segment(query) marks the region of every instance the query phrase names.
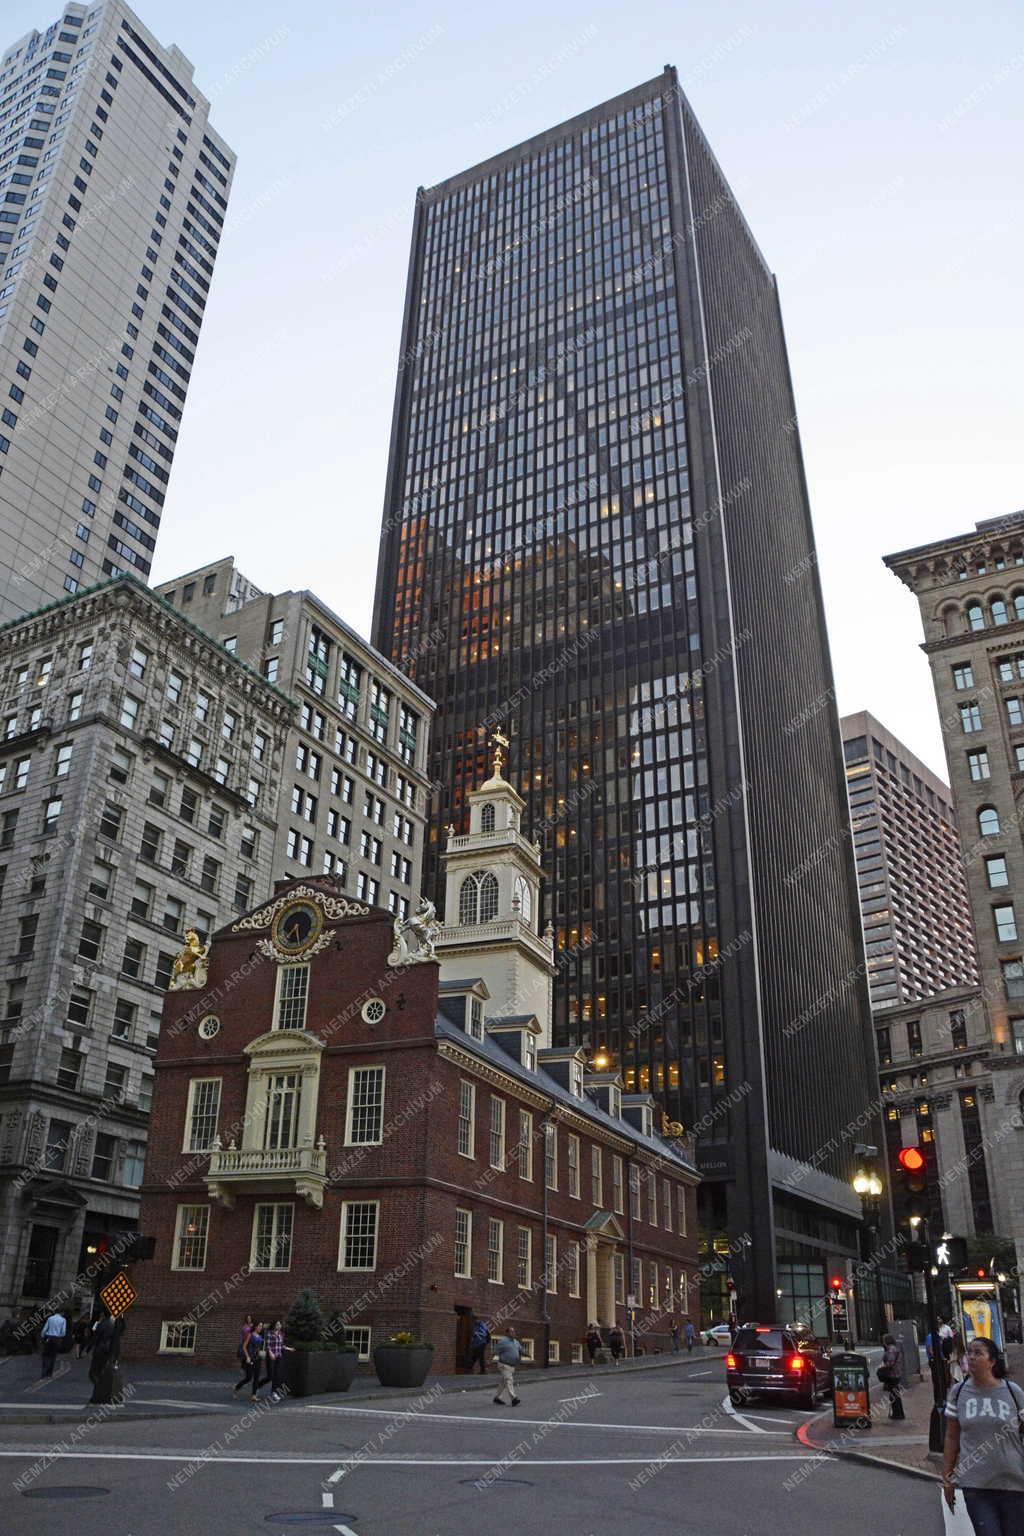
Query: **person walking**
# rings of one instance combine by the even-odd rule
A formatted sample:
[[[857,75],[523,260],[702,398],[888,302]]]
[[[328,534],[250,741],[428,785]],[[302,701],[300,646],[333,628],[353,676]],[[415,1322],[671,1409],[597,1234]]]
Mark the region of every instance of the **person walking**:
[[[122,1397],[117,1372],[119,1356],[120,1340],[124,1326],[123,1318],[106,1314],[98,1320],[93,1329],[89,1376],[93,1389],[89,1405],[104,1405],[120,1401]]]
[[[890,1334],[886,1334],[883,1340],[884,1350],[882,1364],[879,1369],[878,1375],[889,1398],[889,1418],[894,1421],[906,1419],[901,1393],[901,1380],[904,1373],[904,1353],[902,1344]]]
[[[942,1493],[951,1512],[955,1507],[956,1490],[960,1489],[976,1536],[1019,1536],[1024,1529],[1024,1390],[1006,1379],[1006,1364],[1002,1353],[990,1338],[974,1336],[967,1348],[968,1378],[950,1390],[947,1400]]]
[[[625,1336],[621,1326],[616,1323],[611,1328],[608,1335],[608,1343],[614,1365],[618,1364],[625,1351]]]
[[[671,1349],[673,1354],[680,1352],[680,1331],[679,1324],[673,1320],[670,1331],[671,1345]]]
[[[478,1318],[472,1331],[470,1342],[469,1371],[471,1375],[479,1362],[480,1374],[485,1374],[487,1369],[486,1362],[486,1351],[491,1339],[491,1334],[489,1326],[483,1318]]]
[[[52,1377],[56,1355],[62,1347],[67,1331],[67,1320],[60,1311],[50,1314],[42,1327],[42,1365],[41,1378]]]
[[[285,1345],[282,1320],[278,1319],[272,1328],[267,1331],[265,1336],[266,1358],[266,1375],[259,1385],[261,1387],[269,1384],[271,1388],[271,1400],[276,1403],[282,1397],[283,1359],[283,1352],[294,1352],[293,1347]]]
[[[501,1382],[498,1393],[493,1400],[496,1405],[503,1405],[507,1401],[510,1406],[519,1406],[520,1399],[515,1392],[515,1372],[522,1358],[522,1347],[516,1337],[514,1328],[509,1325],[504,1335],[499,1336],[492,1344],[492,1354],[496,1361]]]
[[[598,1324],[595,1320],[589,1324],[585,1337],[585,1342],[589,1357],[589,1365],[594,1366],[596,1353],[602,1347],[602,1338]]]
[[[84,1313],[76,1320],[73,1331],[73,1336],[77,1349],[77,1358],[81,1359],[86,1352],[91,1348],[92,1338],[92,1325],[88,1316]]]
[[[260,1379],[261,1364],[265,1354],[262,1322],[251,1326],[239,1351],[244,1374],[232,1390],[235,1396],[250,1382],[252,1400],[256,1400]]]
[[[692,1352],[695,1341],[696,1334],[694,1325],[691,1319],[687,1318],[684,1327],[684,1333],[688,1352]]]

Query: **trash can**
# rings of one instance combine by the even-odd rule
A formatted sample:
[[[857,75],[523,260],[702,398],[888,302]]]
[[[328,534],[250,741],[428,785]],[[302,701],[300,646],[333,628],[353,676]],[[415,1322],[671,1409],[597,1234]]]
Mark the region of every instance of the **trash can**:
[[[832,1355],[833,1405],[834,1424],[839,1427],[871,1428],[869,1385],[870,1381],[867,1357],[859,1354],[844,1352]]]

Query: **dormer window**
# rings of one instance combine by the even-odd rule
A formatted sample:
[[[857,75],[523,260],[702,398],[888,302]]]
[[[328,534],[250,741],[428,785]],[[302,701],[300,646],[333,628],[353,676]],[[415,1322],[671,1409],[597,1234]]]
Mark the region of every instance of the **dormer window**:
[[[644,1135],[649,1136],[653,1135],[653,1129],[652,1112],[650,1106],[646,1106],[642,1109],[641,1120],[641,1128]]]
[[[475,1040],[482,1040],[484,1033],[484,1019],[483,1002],[474,996],[470,1001],[469,1026],[468,1032]]]
[[[533,1073],[537,1068],[537,1049],[536,1038],[529,1032],[524,1032],[523,1065]]]
[[[609,1086],[609,1114],[614,1118],[621,1118],[621,1091],[619,1087],[615,1086]]]
[[[485,803],[481,809],[481,815],[480,826],[483,833],[494,832],[496,824],[496,811],[494,803]]]
[[[522,876],[517,876],[514,891],[515,904],[522,920],[528,924],[532,922],[532,890],[526,879]]]
[[[570,1088],[573,1096],[579,1097],[583,1097],[583,1064],[577,1060],[570,1061]]]
[[[498,915],[499,889],[496,876],[490,871],[475,871],[464,878],[460,887],[459,902],[459,921],[463,926],[489,922]]]

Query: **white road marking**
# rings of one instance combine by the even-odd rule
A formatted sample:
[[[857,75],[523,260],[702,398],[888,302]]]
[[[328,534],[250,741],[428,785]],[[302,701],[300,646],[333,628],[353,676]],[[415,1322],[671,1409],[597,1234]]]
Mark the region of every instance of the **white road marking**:
[[[360,1408],[338,1405],[317,1404],[301,1409],[307,1413],[331,1413],[382,1416],[405,1419],[420,1424],[462,1422],[487,1427],[504,1427],[511,1422],[549,1429],[586,1429],[643,1432],[676,1435],[684,1434],[740,1435],[752,1430],[762,1435],[778,1434],[785,1436],[787,1431],[767,1431],[744,1420],[729,1403],[729,1410],[735,1418],[747,1426],[747,1430],[694,1427],[677,1424],[670,1426],[661,1425],[612,1423],[575,1420],[571,1422],[548,1419],[530,1419],[515,1415],[513,1419],[503,1415],[495,1418],[468,1415]]]
[[[748,1411],[747,1416],[754,1419],[758,1419],[767,1422],[792,1426],[801,1421],[794,1421],[773,1415],[757,1414]]]
[[[333,1493],[325,1490],[322,1494],[322,1505],[324,1509],[333,1509],[334,1503],[334,1498]]]
[[[37,1449],[0,1450],[0,1457],[29,1460],[44,1456],[50,1461],[69,1459],[105,1461],[164,1461],[211,1465],[222,1463],[232,1465],[288,1465],[307,1466],[336,1463],[337,1458],[274,1457],[263,1454],[248,1456],[208,1456],[183,1452],[141,1452],[65,1451],[44,1447]],[[764,1454],[717,1455],[684,1457],[667,1456],[633,1457],[550,1458],[518,1461],[515,1465],[525,1467],[639,1465],[643,1466],[732,1462],[787,1461],[817,1461],[823,1466],[835,1466],[839,1464],[836,1458],[814,1452],[768,1452]],[[371,1457],[361,1453],[352,1464],[421,1467],[493,1467],[494,1458]]]
[[[344,1468],[338,1468],[327,1480],[329,1484],[334,1484],[340,1481],[347,1473],[348,1469],[343,1467]]]
[[[356,1533],[347,1525],[343,1524],[335,1525],[335,1530],[341,1534],[341,1536],[356,1536]]]
[[[586,1393],[582,1395],[559,1400],[562,1404],[569,1403],[579,1403],[586,1402],[592,1399],[604,1395],[596,1391],[591,1393]]]
[[[722,1406],[725,1412],[745,1426],[747,1430],[763,1435],[771,1433],[738,1412],[727,1394],[723,1401]],[[777,1433],[785,1433],[783,1430]]]
[[[712,1374],[710,1370],[703,1370],[705,1371],[690,1372],[689,1375],[693,1377],[701,1377],[708,1376]]]

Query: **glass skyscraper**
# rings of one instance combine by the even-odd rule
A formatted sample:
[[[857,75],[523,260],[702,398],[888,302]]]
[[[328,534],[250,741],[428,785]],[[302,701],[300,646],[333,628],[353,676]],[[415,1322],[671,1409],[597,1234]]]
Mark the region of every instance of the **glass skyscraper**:
[[[629,1090],[653,1092],[670,1117],[699,1132],[703,1221],[750,1310],[774,1312],[778,1290],[805,1298],[829,1255],[854,1254],[859,1206],[849,1187],[854,1141],[873,1141],[873,1055],[840,745],[806,492],[775,285],[670,68],[663,76],[417,195],[372,638],[437,701],[429,770],[436,785],[425,884],[440,905],[444,884],[439,857],[447,825],[463,830],[465,793],[482,779],[489,730],[510,734],[509,773],[529,804],[522,825],[543,844],[544,914],[557,933],[555,1039],[607,1047]],[[843,1129],[863,1114],[862,1132],[844,1142]]]

